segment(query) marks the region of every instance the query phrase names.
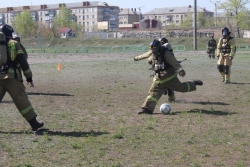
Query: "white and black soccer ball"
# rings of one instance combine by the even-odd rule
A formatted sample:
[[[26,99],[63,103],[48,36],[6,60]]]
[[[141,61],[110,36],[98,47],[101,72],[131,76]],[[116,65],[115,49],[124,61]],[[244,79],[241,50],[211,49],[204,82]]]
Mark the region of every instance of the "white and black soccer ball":
[[[170,114],[171,108],[171,106],[167,103],[163,103],[160,107],[160,112],[165,115]]]

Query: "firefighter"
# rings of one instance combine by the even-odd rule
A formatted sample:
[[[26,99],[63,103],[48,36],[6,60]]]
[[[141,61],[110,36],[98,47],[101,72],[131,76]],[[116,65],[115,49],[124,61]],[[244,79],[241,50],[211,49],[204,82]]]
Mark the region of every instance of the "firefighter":
[[[181,83],[177,76],[178,73],[183,78],[186,74],[184,70],[173,54],[169,51],[163,48],[160,41],[159,40],[155,40],[150,44],[150,48],[152,52],[153,56],[153,63],[155,64],[154,69],[155,73],[154,77],[153,82],[150,89],[149,88],[148,96],[145,100],[142,106],[142,110],[139,111],[138,114],[152,114],[158,101],[165,91],[167,87],[168,88],[174,91],[181,92],[188,92],[196,90],[196,86],[199,85],[203,85],[203,82],[200,80],[192,80],[185,82]]]
[[[222,82],[226,83],[224,84],[229,84],[230,82],[230,77],[232,61],[235,55],[236,51],[235,39],[231,36],[231,33],[227,27],[224,27],[222,30],[222,38],[220,38],[217,47],[217,57],[218,61],[217,64],[217,68],[220,73],[222,78]]]
[[[153,61],[152,50],[149,50],[149,51],[141,55],[135,57],[134,60],[134,61],[138,61],[143,59],[148,58],[148,62],[151,66]],[[159,40],[161,43],[163,47],[172,53],[173,53],[173,50],[171,45],[168,41],[167,38],[163,37],[164,38],[160,38]],[[175,96],[174,91],[168,88],[167,88],[164,93],[164,95],[168,95],[168,101],[170,102],[174,102],[175,100]]]
[[[12,39],[18,42],[19,42],[20,46],[23,51],[24,55],[25,55],[26,59],[28,59],[28,55],[26,50],[24,46],[21,44],[20,37],[15,33],[12,34]],[[5,92],[3,91],[1,95],[0,93],[0,102],[2,102],[3,98],[6,93],[6,90]]]
[[[32,73],[26,58],[18,42],[12,39],[15,33],[12,27],[6,24],[0,24],[0,33],[3,35],[4,34],[5,39],[1,44],[5,43],[6,47],[1,47],[1,53],[7,53],[4,55],[2,55],[1,59],[0,87],[0,96],[7,91],[10,95],[13,101],[20,113],[26,120],[30,125],[33,131],[35,131],[44,126],[44,122],[37,122],[37,115],[34,110],[25,92],[25,87],[23,83],[22,72],[25,77],[28,85],[34,88],[32,77]],[[4,51],[4,49],[5,48],[8,50]],[[5,62],[2,60],[6,60]],[[2,57],[5,56],[6,58]]]
[[[212,36],[211,34],[210,39],[208,42],[208,51],[207,51],[209,58],[211,58],[215,59],[215,55],[216,45],[217,47],[216,39],[215,41],[213,34]]]

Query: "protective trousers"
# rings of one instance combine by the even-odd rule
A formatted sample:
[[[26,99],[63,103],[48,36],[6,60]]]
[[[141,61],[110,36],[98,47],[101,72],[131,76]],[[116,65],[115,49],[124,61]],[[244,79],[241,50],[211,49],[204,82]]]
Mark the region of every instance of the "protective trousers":
[[[227,55],[220,55],[220,56],[217,63],[217,67],[220,73],[223,80],[230,82],[230,76],[231,70],[232,60],[229,60],[229,56]]]
[[[23,84],[23,83],[16,79],[0,79],[0,95],[2,95],[7,91],[10,95],[12,98],[14,103],[21,114],[27,121],[29,121],[37,115],[34,111],[34,110],[29,100],[28,101],[28,96],[27,96],[25,91],[25,87]]]
[[[209,49],[209,56],[208,54],[209,58],[215,58],[215,49]]]
[[[165,82],[161,83],[157,82],[154,81],[152,84],[150,89],[148,93],[148,96],[144,102],[142,106],[142,108],[144,108],[148,109],[153,112],[157,103],[160,98],[164,93],[166,89],[167,88],[168,88],[174,91],[181,92],[188,92],[196,90],[196,85],[192,82],[190,81],[181,83],[179,79],[176,77],[175,76],[172,80]]]

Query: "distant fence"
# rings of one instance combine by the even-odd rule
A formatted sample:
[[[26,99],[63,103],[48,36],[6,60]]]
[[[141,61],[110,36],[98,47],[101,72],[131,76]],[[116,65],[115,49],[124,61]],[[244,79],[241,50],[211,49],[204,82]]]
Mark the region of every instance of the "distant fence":
[[[26,47],[27,52],[30,53],[109,53],[128,52],[145,52],[149,50],[149,47],[147,46],[114,46],[112,47],[53,47],[55,48],[47,47]],[[182,45],[172,45],[174,52],[182,52],[186,51],[186,47]]]
[[[250,45],[242,44],[237,44],[236,47],[236,52],[239,51],[250,51],[249,46]],[[206,48],[207,49],[208,49],[207,45]]]

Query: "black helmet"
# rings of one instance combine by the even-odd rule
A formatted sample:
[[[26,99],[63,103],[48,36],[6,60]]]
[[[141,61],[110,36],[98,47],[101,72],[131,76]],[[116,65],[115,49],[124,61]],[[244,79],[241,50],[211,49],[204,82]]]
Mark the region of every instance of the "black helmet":
[[[160,41],[155,39],[156,40],[154,40],[151,42],[149,47],[152,49],[159,50],[160,49],[162,45]]]
[[[162,44],[168,43],[168,42],[167,38],[163,37],[164,38],[160,38],[162,39],[160,40]]]
[[[8,38],[12,38],[12,34],[14,33],[14,29],[10,26],[6,24],[1,24],[0,27],[0,31],[4,33],[7,39]]]
[[[160,41],[155,39],[156,40],[153,40],[150,44],[150,49],[151,49],[153,54],[155,55],[159,55],[157,54],[159,53],[162,46],[161,42]]]
[[[228,28],[226,27],[225,26],[222,30],[222,34],[223,38],[226,38],[229,34],[230,36],[230,32]]]

